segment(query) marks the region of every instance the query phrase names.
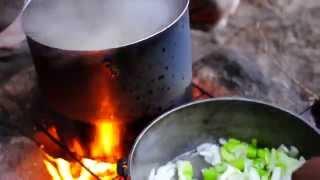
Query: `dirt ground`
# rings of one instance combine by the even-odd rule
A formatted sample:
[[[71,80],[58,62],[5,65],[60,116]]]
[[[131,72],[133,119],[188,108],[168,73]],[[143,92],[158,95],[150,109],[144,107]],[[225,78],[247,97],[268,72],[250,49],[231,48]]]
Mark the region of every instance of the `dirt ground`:
[[[265,100],[289,109],[295,112],[302,112],[320,92],[320,18],[320,1],[312,0],[303,1],[295,0],[274,0],[270,1],[258,0],[243,0],[236,14],[231,18],[227,27],[222,31],[217,32],[213,30],[206,32],[198,30],[193,30],[194,47],[194,68],[196,80],[200,82],[206,82],[210,79],[219,84],[224,84],[232,94]],[[214,87],[213,83],[206,83],[208,91],[214,91]],[[224,93],[218,92],[217,96],[224,95]]]

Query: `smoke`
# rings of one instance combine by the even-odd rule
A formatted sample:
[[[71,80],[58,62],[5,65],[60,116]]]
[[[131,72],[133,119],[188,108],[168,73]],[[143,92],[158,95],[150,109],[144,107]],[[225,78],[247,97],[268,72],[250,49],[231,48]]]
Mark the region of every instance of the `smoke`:
[[[33,0],[30,5],[26,10],[24,17],[24,25],[26,34],[36,40],[52,47],[56,47],[61,49],[78,50],[96,50],[117,47],[132,43],[149,36],[159,31],[171,23],[177,17],[184,7],[182,5],[187,0]]]

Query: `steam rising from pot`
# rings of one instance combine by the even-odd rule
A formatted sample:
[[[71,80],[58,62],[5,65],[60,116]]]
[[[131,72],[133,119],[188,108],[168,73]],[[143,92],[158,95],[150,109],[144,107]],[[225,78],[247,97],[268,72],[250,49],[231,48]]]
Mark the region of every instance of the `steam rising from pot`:
[[[53,0],[33,0],[30,5],[31,7],[26,10],[24,18],[24,27],[27,35],[38,42],[61,49],[72,50],[98,50],[112,48],[127,45],[148,37],[166,27],[177,18],[177,11],[182,11],[182,9],[171,9],[178,6],[172,6],[172,0]],[[177,3],[182,3],[186,0],[173,0]]]

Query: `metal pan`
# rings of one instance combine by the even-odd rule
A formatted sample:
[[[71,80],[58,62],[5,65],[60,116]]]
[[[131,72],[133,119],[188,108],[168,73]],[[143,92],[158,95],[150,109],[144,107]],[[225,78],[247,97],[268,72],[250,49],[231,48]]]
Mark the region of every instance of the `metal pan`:
[[[131,153],[129,161],[129,174],[133,180],[143,180],[147,178],[151,169],[164,164],[178,156],[195,148],[199,145],[205,142],[216,142],[219,137],[233,137],[248,141],[255,137],[263,144],[272,147],[276,147],[282,144],[293,145],[297,146],[301,151],[305,157],[320,155],[320,132],[314,128],[300,117],[288,111],[276,106],[257,101],[245,99],[226,98],[224,99],[214,99],[196,102],[177,108],[163,115],[154,121],[150,126],[146,128],[138,138]]]

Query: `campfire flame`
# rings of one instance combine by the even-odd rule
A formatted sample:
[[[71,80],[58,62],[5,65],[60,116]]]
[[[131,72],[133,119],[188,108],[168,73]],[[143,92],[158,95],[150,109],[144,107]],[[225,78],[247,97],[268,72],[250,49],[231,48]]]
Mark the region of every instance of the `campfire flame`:
[[[90,152],[92,159],[84,158],[80,159],[81,163],[93,173],[102,180],[108,180],[117,179],[118,176],[117,171],[117,166],[116,162],[121,158],[122,154],[120,143],[120,139],[121,135],[119,122],[107,120],[102,120],[96,123],[95,134],[94,138],[90,146]],[[48,172],[51,176],[53,180],[90,180],[97,179],[87,170],[77,162],[71,162],[67,160],[60,158],[55,158],[45,153],[45,158],[44,163],[46,167]],[[75,138],[69,146],[71,152],[75,153],[79,157],[83,157],[85,150],[81,145],[80,141]],[[51,128],[50,131],[55,132],[54,128]]]
[[[52,180],[95,180],[95,179],[90,172],[88,172],[85,168],[81,167],[78,163],[74,162],[69,162],[63,159],[59,158],[55,159],[47,155],[46,156],[46,160],[44,160],[45,165],[48,171],[52,178]],[[82,158],[82,163],[87,167],[96,175],[102,180],[112,180],[117,178],[117,165],[115,164],[94,160],[84,158],[83,160]]]

